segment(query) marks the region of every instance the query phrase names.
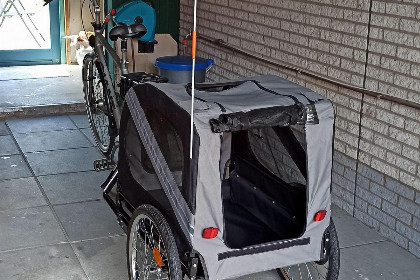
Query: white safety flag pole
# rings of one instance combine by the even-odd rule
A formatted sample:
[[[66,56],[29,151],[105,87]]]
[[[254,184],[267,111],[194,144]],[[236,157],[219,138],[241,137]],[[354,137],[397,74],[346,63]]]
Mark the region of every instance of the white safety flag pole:
[[[197,0],[194,0],[194,15],[192,37],[192,79],[191,100],[191,111],[190,116],[191,114],[190,131],[190,159],[194,158],[193,157],[193,143],[194,121],[194,109],[195,87],[195,69],[196,47],[196,41],[197,35],[196,37],[197,19]]]

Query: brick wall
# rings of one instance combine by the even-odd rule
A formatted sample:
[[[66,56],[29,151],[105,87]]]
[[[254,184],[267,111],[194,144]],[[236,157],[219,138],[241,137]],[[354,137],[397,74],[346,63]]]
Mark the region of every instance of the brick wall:
[[[350,0],[308,0],[304,1],[284,0],[228,0],[224,1],[210,0],[198,0],[198,32],[210,37],[220,39],[248,51],[285,63],[291,64],[340,81],[412,100],[420,101],[420,0],[390,0],[386,1]],[[333,171],[333,202],[420,258],[420,110],[375,98],[325,82],[263,63],[203,41],[198,41],[198,55],[215,59],[215,64],[207,78],[214,81],[263,74],[278,75],[305,86],[326,96],[333,101],[336,115],[335,149]],[[181,0],[181,40],[192,26],[193,0]]]

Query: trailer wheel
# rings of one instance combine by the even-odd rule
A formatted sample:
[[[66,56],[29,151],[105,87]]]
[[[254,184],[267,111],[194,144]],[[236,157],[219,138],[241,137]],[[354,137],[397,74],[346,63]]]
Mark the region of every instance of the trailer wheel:
[[[142,205],[135,210],[133,214],[129,225],[127,239],[127,261],[129,280],[148,279],[182,280],[182,276],[181,265],[175,240],[167,222],[162,214],[154,207],[150,205]]]
[[[323,279],[324,280],[336,280],[338,279],[340,264],[340,255],[338,238],[336,230],[333,222],[331,218],[330,224],[326,231],[328,232],[331,240],[330,241],[329,255],[327,260],[321,264],[316,262],[306,263],[296,265],[279,269],[278,270],[280,276],[282,280],[304,279],[313,280]]]

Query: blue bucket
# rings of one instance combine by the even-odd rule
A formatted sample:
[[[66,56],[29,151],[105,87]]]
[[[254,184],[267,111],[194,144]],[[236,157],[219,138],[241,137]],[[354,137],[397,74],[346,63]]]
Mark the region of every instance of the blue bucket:
[[[167,56],[165,57],[161,57],[156,59],[156,66],[159,70],[159,74],[164,77],[168,78],[169,83],[180,84],[186,84],[191,82],[192,74],[192,58],[189,56]],[[195,82],[200,83],[205,82],[206,74],[207,70],[214,64],[214,60],[197,57],[195,67]]]

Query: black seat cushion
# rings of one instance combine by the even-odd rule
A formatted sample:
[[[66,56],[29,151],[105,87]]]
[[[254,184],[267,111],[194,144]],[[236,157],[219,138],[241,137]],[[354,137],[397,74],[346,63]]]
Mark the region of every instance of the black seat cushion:
[[[119,38],[123,39],[132,38],[140,38],[146,34],[147,30],[144,25],[140,23],[136,23],[131,25],[129,25],[122,23],[118,23],[110,30],[109,35],[109,37],[111,41],[115,41]]]

